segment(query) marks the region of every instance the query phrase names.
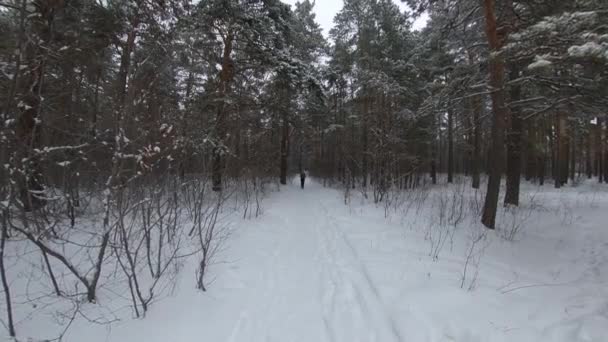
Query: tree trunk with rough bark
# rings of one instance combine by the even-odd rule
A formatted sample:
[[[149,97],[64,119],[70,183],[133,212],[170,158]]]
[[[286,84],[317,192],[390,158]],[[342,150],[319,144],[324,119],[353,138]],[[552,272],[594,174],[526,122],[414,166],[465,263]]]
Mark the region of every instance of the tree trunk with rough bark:
[[[529,119],[527,124],[526,135],[527,136],[525,144],[526,146],[526,162],[525,179],[529,181],[538,177],[538,164],[537,162],[538,158],[537,143],[538,127],[536,119]]]
[[[553,158],[553,168],[554,188],[561,188],[562,183],[561,179],[562,179],[561,173],[562,169],[561,164],[561,159],[563,158],[562,151],[562,134],[561,136],[562,128],[562,121],[560,120],[559,113],[556,113],[555,118],[555,136]]]
[[[448,138],[447,136],[448,142],[448,160],[447,171],[448,183],[453,183],[454,163],[454,155],[453,132],[453,109],[448,109],[447,113],[448,125],[447,131]]]
[[[472,182],[472,186],[475,190],[480,188],[480,168],[481,164],[480,160],[481,156],[481,113],[482,107],[481,98],[477,95],[473,100],[473,147],[471,167]]]
[[[604,179],[604,183],[608,183],[608,145],[608,129],[608,118],[604,116],[604,118],[601,122],[599,118],[598,121],[600,132],[600,155],[600,159],[602,159],[601,166],[602,174]]]
[[[36,194],[44,190],[43,171],[40,158],[34,151],[42,146],[42,128],[43,119],[41,115],[43,98],[42,89],[47,61],[49,52],[48,47],[54,39],[53,23],[55,12],[63,6],[63,2],[40,2],[36,7],[36,11],[28,16],[36,28],[38,34],[41,39],[25,50],[27,68],[26,69],[29,74],[29,79],[18,102],[17,126],[15,131],[18,144],[17,159],[20,164],[21,175],[17,181],[19,189],[19,197],[25,211],[35,210],[45,205],[46,201]],[[25,7],[21,10],[25,11]]]
[[[288,161],[289,149],[289,123],[286,112],[282,116],[281,146],[280,153],[280,183],[286,186],[287,182]]]
[[[591,179],[593,175],[593,152],[592,148],[593,130],[593,126],[589,123],[587,123],[587,130],[588,134],[586,134],[584,139],[586,148],[586,169],[587,179]]]
[[[503,43],[501,41],[498,34],[494,0],[484,0],[483,2],[485,21],[485,28],[487,40],[489,44],[491,52],[489,63],[489,69],[490,77],[489,84],[492,91],[491,95],[493,112],[492,131],[491,152],[489,162],[489,176],[487,189],[481,221],[488,229],[494,229],[499,197],[501,176],[503,171],[504,157],[504,137],[505,119],[507,111],[504,94],[504,63],[502,57],[499,53]]]
[[[216,139],[212,154],[212,190],[217,192],[222,190],[223,186],[222,181],[223,166],[224,142],[227,132],[227,110],[226,105],[227,101],[226,96],[229,96],[230,84],[234,76],[234,66],[231,56],[233,48],[234,37],[233,33],[228,33],[224,40],[224,46],[222,60],[222,68],[219,77],[219,88],[218,90],[219,102],[216,119],[215,135]]]
[[[505,205],[519,205],[521,170],[521,166],[522,160],[521,156],[522,148],[522,134],[523,124],[520,111],[516,109],[509,110],[510,118],[510,126],[507,135],[507,157],[506,180],[506,192],[504,201]],[[517,85],[512,85],[510,92],[510,99],[512,102],[517,101],[521,98],[521,86]],[[519,67],[513,63],[510,72],[510,79],[515,81],[519,76]]]

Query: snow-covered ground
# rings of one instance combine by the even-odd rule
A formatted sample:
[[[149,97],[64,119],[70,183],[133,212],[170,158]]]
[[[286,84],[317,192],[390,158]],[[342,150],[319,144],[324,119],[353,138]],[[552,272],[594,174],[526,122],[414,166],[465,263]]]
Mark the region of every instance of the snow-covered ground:
[[[608,192],[606,187],[589,183],[556,191],[548,185],[539,190],[535,185],[524,185],[521,208],[516,211],[503,211],[499,217],[500,230],[493,232],[484,230],[472,214],[475,195],[465,186],[442,186],[405,198],[393,198],[394,208],[376,206],[357,192],[352,194],[346,206],[343,192],[312,182],[303,191],[294,183],[269,196],[263,205],[265,213],[257,219],[236,221],[229,238],[210,271],[211,281],[205,293],[194,289],[194,263],[185,266],[173,295],[154,304],[144,319],[123,321],[109,325],[95,325],[82,321],[75,322],[65,337],[65,341],[160,342],[200,341],[255,342],[457,341],[462,342],[511,341],[608,342]],[[520,229],[512,241],[505,238],[512,227]],[[455,198],[466,199],[457,211],[452,204]]]

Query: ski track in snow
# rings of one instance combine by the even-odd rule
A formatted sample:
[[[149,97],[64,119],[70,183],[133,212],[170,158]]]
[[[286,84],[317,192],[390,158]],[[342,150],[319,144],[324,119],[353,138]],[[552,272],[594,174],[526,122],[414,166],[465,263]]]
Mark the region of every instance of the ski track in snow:
[[[323,274],[330,279],[330,286],[322,291],[329,294],[324,296],[324,306],[328,311],[324,311],[324,319],[328,332],[332,337],[331,341],[400,341],[401,337],[393,319],[382,302],[377,289],[365,266],[360,260],[357,252],[331,216],[324,205],[320,201],[320,208],[324,215],[324,224],[317,229],[318,239],[322,246],[324,264]],[[353,327],[361,330],[342,331],[348,335],[340,335],[340,331],[335,331],[335,326],[344,327]],[[322,284],[328,284],[325,280]]]
[[[273,220],[277,229],[266,235],[272,236],[271,250],[262,254],[264,261],[254,288],[263,292],[254,296],[255,303],[266,303],[253,314],[245,309],[234,324],[228,341],[307,341],[310,337],[316,341],[336,342],[349,341],[390,342],[403,340],[394,319],[383,302],[375,283],[358,254],[356,249],[341,229],[348,229],[349,221],[341,218],[339,222],[329,211],[326,204],[318,198],[319,185],[312,183],[303,191],[285,187],[279,195],[282,202],[293,201],[291,206],[267,204],[268,210],[265,215]],[[308,323],[308,334],[301,334],[298,330],[303,321]],[[293,335],[284,335],[290,331]],[[304,299],[293,302],[297,298]]]

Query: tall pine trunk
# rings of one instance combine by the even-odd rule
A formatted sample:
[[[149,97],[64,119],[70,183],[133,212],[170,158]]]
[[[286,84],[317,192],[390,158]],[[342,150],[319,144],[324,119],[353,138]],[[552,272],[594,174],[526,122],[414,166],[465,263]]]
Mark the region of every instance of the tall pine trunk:
[[[289,123],[286,111],[282,116],[281,146],[280,155],[280,183],[286,186],[287,182],[288,157],[289,145]]]
[[[558,188],[567,183],[569,172],[569,147],[570,143],[567,134],[567,121],[565,115],[561,110],[556,115],[556,125],[555,130],[556,134],[555,151],[555,168],[554,172],[555,183],[555,187]]]
[[[537,120],[538,128],[535,141],[538,145],[537,163],[538,167],[538,175],[537,175],[540,187],[544,185],[546,174],[546,169],[548,162],[547,157],[548,155],[547,148],[548,150],[547,135],[548,130],[547,125],[547,119],[543,117],[539,120]],[[549,137],[553,136],[550,133]]]
[[[135,47],[135,42],[137,35],[137,28],[140,22],[136,19],[131,23],[132,27],[127,36],[127,40],[122,46],[119,69],[115,87],[116,95],[114,125],[115,134],[119,134],[119,131],[122,125],[122,122],[125,117],[124,111],[126,107],[127,83],[128,76],[131,68],[131,55]]]
[[[554,150],[553,154],[554,158],[552,165],[553,165],[553,172],[554,184],[555,188],[561,188],[562,183],[561,170],[562,172],[561,161],[563,157],[561,145],[563,145],[562,138],[562,123],[559,113],[556,113],[555,118],[555,126],[554,131],[555,133]]]
[[[475,96],[473,99],[473,149],[471,166],[472,186],[475,189],[479,189],[480,185],[480,174],[481,142],[481,116],[482,104],[480,96]]]
[[[222,191],[223,158],[224,150],[224,142],[227,132],[227,100],[226,98],[229,94],[229,85],[234,76],[234,67],[231,55],[233,47],[234,34],[228,33],[224,40],[224,45],[222,63],[222,68],[220,73],[219,88],[218,95],[220,99],[217,112],[215,132],[216,136],[215,146],[213,150],[212,159],[212,187],[213,191]]]
[[[520,111],[515,108],[509,112],[510,116],[510,125],[507,136],[507,157],[506,180],[506,192],[504,201],[505,205],[519,205],[521,169],[522,160],[521,156],[522,144],[522,132],[523,124]],[[521,97],[521,86],[516,84],[511,87],[510,96],[512,102],[519,100]],[[510,76],[511,82],[519,77],[519,67],[515,64],[513,64],[510,71]]]
[[[368,133],[368,118],[370,109],[370,105],[369,94],[364,99],[364,111],[363,115],[364,117],[363,124],[362,141],[363,139],[362,146],[362,170],[361,174],[362,180],[362,187],[364,190],[367,188],[369,167],[368,163],[368,138],[369,140]]]
[[[494,229],[500,189],[501,173],[503,172],[504,156],[504,136],[505,120],[507,109],[505,105],[504,90],[504,63],[499,53],[502,43],[499,38],[497,30],[497,24],[495,12],[495,0],[484,0],[485,31],[491,52],[489,64],[491,95],[493,111],[492,132],[491,150],[488,169],[489,169],[489,177],[488,184],[481,221],[487,228]]]
[[[430,145],[430,175],[432,182],[432,184],[437,184],[437,173],[436,152],[436,148],[437,150],[435,138],[434,140],[434,137]]]
[[[46,204],[46,201],[39,196],[31,195],[44,190],[43,169],[40,156],[34,151],[42,146],[42,121],[41,113],[43,106],[42,86],[46,70],[47,59],[49,52],[48,47],[54,39],[53,21],[55,13],[63,3],[59,2],[42,2],[35,6],[36,11],[28,16],[31,20],[35,31],[40,38],[30,49],[25,49],[26,61],[28,65],[26,69],[29,74],[29,80],[22,92],[23,95],[19,98],[19,113],[17,117],[17,126],[15,131],[18,142],[17,160],[20,164],[20,174],[18,179],[19,195],[24,210],[29,211],[37,209]],[[26,10],[24,6],[22,13]]]
[[[586,148],[586,169],[587,179],[591,179],[593,175],[593,157],[592,142],[593,126],[589,123],[587,123],[588,130],[587,128],[588,135],[587,133],[583,138]]]
[[[608,183],[608,148],[607,144],[608,136],[608,118],[604,118],[603,119],[598,118],[598,127],[600,140],[599,145],[600,149],[600,153],[599,157],[600,161],[600,175],[603,179],[603,182]]]
[[[565,185],[568,181],[569,171],[569,161],[571,157],[570,153],[570,149],[571,141],[569,134],[569,127],[567,118],[565,113],[561,112],[559,117],[561,129],[560,136],[561,136],[560,155],[561,157],[560,162],[560,166],[561,186]]]
[[[447,171],[448,183],[453,183],[454,163],[454,155],[453,132],[453,110],[449,108],[447,113],[448,125],[448,133],[447,131],[448,139],[448,160]]]
[[[570,158],[569,177],[573,185],[576,177],[577,157],[577,141],[576,126],[572,124],[570,130],[571,134],[570,139],[570,148],[569,152]]]
[[[601,183],[603,178],[602,165],[602,152],[601,125],[601,121],[599,117],[596,117],[596,123],[593,128],[594,136],[594,174],[598,177],[598,181]]]
[[[530,119],[527,121],[526,148],[526,166],[525,177],[527,181],[537,178],[538,174],[538,157],[539,153],[538,149],[537,144],[538,127],[536,119]]]

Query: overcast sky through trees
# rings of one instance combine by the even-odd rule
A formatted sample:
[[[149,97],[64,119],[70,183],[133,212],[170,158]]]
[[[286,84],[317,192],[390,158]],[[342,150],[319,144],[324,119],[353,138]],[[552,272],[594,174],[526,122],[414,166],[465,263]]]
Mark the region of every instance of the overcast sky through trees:
[[[343,0],[317,0],[315,4],[315,10],[317,22],[320,24],[323,29],[326,36],[328,35],[329,31],[333,26],[333,19],[337,12],[343,7]],[[413,27],[415,30],[419,30],[426,25],[428,18],[427,14],[424,14],[414,22]],[[402,10],[406,10],[408,8],[406,4],[397,1],[397,3]],[[299,0],[282,0],[282,1],[291,5],[293,5]]]

